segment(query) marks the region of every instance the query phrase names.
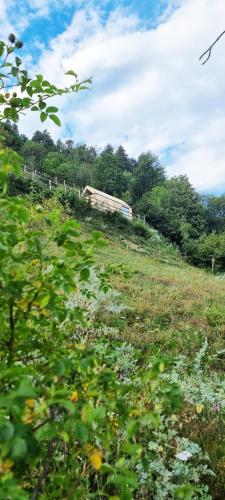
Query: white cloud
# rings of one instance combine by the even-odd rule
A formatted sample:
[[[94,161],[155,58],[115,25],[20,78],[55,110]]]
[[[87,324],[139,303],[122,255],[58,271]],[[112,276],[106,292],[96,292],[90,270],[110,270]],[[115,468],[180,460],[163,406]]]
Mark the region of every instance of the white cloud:
[[[110,142],[116,146],[121,143],[126,147],[129,153],[136,156],[143,150],[151,149],[164,159],[167,148],[177,144],[182,145],[174,148],[170,156],[168,172],[172,174],[186,173],[197,188],[209,190],[217,189],[220,184],[225,186],[225,149],[223,133],[225,122],[225,55],[225,38],[216,46],[211,59],[204,67],[200,65],[198,58],[201,53],[225,27],[225,0],[176,0],[170,3],[171,10],[164,13],[164,17],[153,31],[142,26],[138,17],[118,9],[110,14],[106,22],[102,20],[99,10],[88,8],[79,10],[74,16],[67,30],[51,41],[49,49],[42,51],[38,69],[53,81],[61,85],[66,81],[63,75],[63,71],[73,67],[82,79],[94,75],[93,85],[91,91],[61,99],[61,116],[64,127],[61,132],[50,125],[54,137],[62,133],[66,136],[71,135],[75,141],[84,141],[101,147]],[[28,133],[40,126],[33,114],[32,119],[23,124],[23,130]],[[49,2],[42,0],[41,8],[49,8]]]
[[[13,4],[13,0],[0,0],[0,14],[1,12],[0,19],[0,24],[1,40],[5,40],[9,34],[13,31],[13,26],[9,19],[8,13]]]

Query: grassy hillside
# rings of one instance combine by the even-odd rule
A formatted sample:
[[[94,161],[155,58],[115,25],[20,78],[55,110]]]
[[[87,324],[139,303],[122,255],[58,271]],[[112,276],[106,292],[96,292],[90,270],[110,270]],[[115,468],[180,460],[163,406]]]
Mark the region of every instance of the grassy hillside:
[[[195,351],[200,348],[203,341],[207,335],[211,350],[222,348],[223,338],[225,327],[223,323],[225,319],[225,283],[224,279],[188,265],[178,257],[174,258],[164,250],[163,257],[153,257],[147,254],[146,246],[141,247],[128,241],[125,243],[107,237],[108,246],[100,250],[99,262],[126,265],[131,274],[126,281],[119,278],[115,280],[115,285],[123,295],[124,299],[131,309],[127,317],[127,323],[123,329],[123,334],[125,338],[134,342],[143,344],[144,341],[155,349],[158,345],[165,352],[176,354],[186,354],[192,357]]]
[[[143,356],[159,353],[176,360],[173,377],[181,382],[185,403],[182,412],[180,425],[183,434],[199,444],[204,452],[208,452],[216,476],[207,479],[213,499],[223,499],[225,494],[225,445],[223,440],[224,428],[225,385],[224,380],[225,356],[224,344],[225,324],[225,282],[223,276],[214,276],[210,273],[190,266],[183,261],[170,246],[163,245],[156,250],[155,245],[134,242],[106,231],[105,235],[108,245],[97,252],[99,266],[103,264],[124,265],[128,272],[126,278],[116,273],[113,278],[114,287],[121,293],[120,299],[125,308],[120,314],[112,311],[104,318],[109,327],[109,334],[112,341],[124,340],[138,350],[139,363],[143,363]],[[86,235],[92,227],[87,224],[82,224],[82,230]]]

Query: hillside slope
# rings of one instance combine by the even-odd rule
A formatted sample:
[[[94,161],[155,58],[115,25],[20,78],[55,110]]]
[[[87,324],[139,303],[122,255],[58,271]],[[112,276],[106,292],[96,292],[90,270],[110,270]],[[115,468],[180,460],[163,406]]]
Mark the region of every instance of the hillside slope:
[[[98,258],[99,262],[117,265],[126,265],[130,273],[129,278],[125,280],[118,278],[114,278],[116,287],[123,295],[125,301],[132,308],[127,320],[127,325],[123,334],[126,339],[136,342],[158,345],[165,351],[176,353],[188,352],[191,356],[201,345],[206,335],[209,340],[211,349],[219,349],[223,347],[223,337],[225,329],[225,281],[222,277],[214,276],[210,273],[188,265],[178,257],[165,256],[165,248],[163,258],[146,255],[147,251],[145,246],[136,245],[128,241],[126,243],[107,237],[108,245],[99,252]]]
[[[225,405],[225,384],[224,379],[225,357],[224,343],[225,325],[225,282],[223,277],[215,276],[208,272],[189,266],[178,256],[171,255],[171,249],[168,245],[168,254],[165,245],[163,257],[150,256],[150,242],[148,247],[135,244],[128,240],[122,240],[106,233],[105,235],[108,245],[98,250],[97,260],[100,266],[108,264],[116,265],[124,265],[129,273],[125,278],[119,272],[113,275],[113,284],[121,294],[121,300],[125,308],[122,312],[110,312],[106,319],[112,341],[125,341],[139,351],[141,360],[142,355],[160,354],[176,360],[176,367],[174,377],[181,381],[186,404],[183,410],[183,433],[201,446],[209,455],[216,477],[208,480],[212,497],[216,499],[225,498],[225,482],[224,473],[225,455],[223,410]],[[87,224],[81,224],[82,232],[88,233],[92,227]]]

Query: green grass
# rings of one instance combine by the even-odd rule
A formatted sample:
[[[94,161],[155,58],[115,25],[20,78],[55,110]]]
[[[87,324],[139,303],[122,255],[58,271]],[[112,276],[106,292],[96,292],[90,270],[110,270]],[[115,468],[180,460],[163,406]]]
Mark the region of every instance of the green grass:
[[[114,283],[116,287],[123,295],[125,302],[132,309],[127,314],[127,324],[125,329],[122,333],[124,338],[135,343],[144,343],[155,348],[158,344],[163,351],[175,354],[185,352],[193,356],[193,352],[199,349],[205,336],[207,336],[213,350],[223,348],[225,328],[225,281],[213,276],[205,271],[189,266],[178,257],[176,260],[169,257],[162,262],[161,258],[152,257],[143,253],[112,239],[108,238],[108,246],[98,251],[98,259],[99,263],[119,265],[120,264],[127,266],[130,273],[129,279],[125,280],[119,276],[114,278]]]
[[[225,354],[217,352],[224,350],[225,324],[225,280],[210,273],[190,266],[184,262],[174,250],[164,244],[161,249],[151,248],[151,243],[143,244],[139,242],[121,241],[121,234],[117,237],[113,234],[106,234],[107,246],[98,251],[97,258],[99,265],[105,264],[124,265],[129,271],[129,277],[125,278],[118,273],[113,276],[113,283],[115,287],[122,295],[122,299],[128,309],[122,312],[120,316],[111,314],[107,319],[109,325],[117,328],[117,339],[126,340],[145,353],[153,354],[160,353],[172,357],[184,356],[187,361],[187,373],[191,373],[193,360],[203,344],[204,340],[208,338],[208,348],[204,366],[205,379],[210,381],[213,375],[223,378],[225,366]],[[223,438],[225,430],[223,415],[214,415],[205,413],[199,418],[187,404],[183,411],[183,433],[200,444],[204,451],[208,452],[212,463],[212,467],[217,477],[209,480],[210,491],[214,499],[225,499],[225,447]],[[88,233],[90,228],[83,224],[83,233]]]

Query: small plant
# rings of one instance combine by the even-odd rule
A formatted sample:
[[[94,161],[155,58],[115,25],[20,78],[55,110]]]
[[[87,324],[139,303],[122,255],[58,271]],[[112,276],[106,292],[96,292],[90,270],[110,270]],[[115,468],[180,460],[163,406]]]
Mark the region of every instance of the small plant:
[[[132,226],[134,230],[135,233],[139,236],[147,240],[151,238],[155,232],[156,231],[151,231],[151,228],[140,219],[134,219],[132,222]]]

